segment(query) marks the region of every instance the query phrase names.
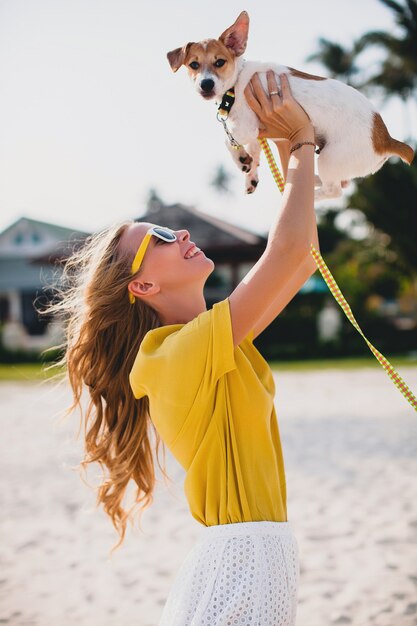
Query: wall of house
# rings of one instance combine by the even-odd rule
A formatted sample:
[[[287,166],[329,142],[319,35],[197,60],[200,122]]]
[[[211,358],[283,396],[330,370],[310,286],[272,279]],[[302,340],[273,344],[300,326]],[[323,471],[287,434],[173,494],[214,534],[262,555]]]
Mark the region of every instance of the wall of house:
[[[10,350],[22,350],[26,351],[41,350],[56,344],[62,339],[62,330],[55,324],[51,325],[46,317],[40,317],[35,307],[39,307],[46,298],[46,288],[54,285],[61,271],[47,260],[59,247],[85,235],[85,233],[26,218],[22,218],[0,233],[0,320],[1,342],[4,347]]]

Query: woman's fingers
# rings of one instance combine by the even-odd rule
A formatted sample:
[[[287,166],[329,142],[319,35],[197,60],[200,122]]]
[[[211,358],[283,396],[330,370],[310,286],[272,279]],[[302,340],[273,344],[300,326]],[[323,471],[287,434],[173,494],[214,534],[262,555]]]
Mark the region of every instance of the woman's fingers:
[[[252,90],[251,85],[249,82],[244,91],[245,96],[248,103],[252,110],[259,116],[259,115],[262,111],[261,107],[258,101],[255,97]]]
[[[277,78],[273,70],[268,70],[266,78],[266,87],[265,90],[258,74],[253,75],[244,92],[248,104],[258,117],[261,123],[258,133],[258,138],[269,138],[290,140],[300,129],[310,123],[309,117],[299,103],[293,98],[287,74],[279,74],[281,94],[277,84]]]
[[[271,104],[277,105],[276,98],[282,98],[276,81],[275,74],[271,69],[267,73],[267,78],[268,92],[266,92],[257,73],[254,74],[244,91],[248,103],[258,116],[263,113],[265,114],[272,112]]]
[[[256,72],[252,77],[250,82],[254,91],[256,97],[262,108],[264,108],[269,104],[269,99],[263,87],[260,78]]]
[[[267,73],[267,79],[268,89],[270,97],[280,97],[280,94],[278,86],[276,81],[275,74],[271,69]],[[272,96],[270,95],[273,94]]]
[[[280,74],[281,89],[283,101],[291,99],[293,97],[292,94],[287,74]]]
[[[304,112],[310,122],[310,118],[308,114],[298,101],[294,99],[287,74],[280,74],[281,87],[282,93],[282,99],[283,103],[291,100]]]
[[[266,113],[271,110],[271,103],[264,89],[257,73],[255,73],[248,84],[244,91],[244,93],[249,105],[260,118],[264,117]]]

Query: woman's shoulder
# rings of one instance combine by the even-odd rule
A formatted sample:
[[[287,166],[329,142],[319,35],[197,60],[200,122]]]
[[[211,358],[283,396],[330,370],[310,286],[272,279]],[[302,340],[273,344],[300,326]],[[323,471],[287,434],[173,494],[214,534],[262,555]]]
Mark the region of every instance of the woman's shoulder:
[[[228,299],[213,304],[212,308],[202,312],[185,324],[164,325],[147,332],[142,341],[132,368],[130,378],[132,384],[140,380],[143,386],[146,380],[153,384],[167,377],[174,381],[180,377],[182,381],[191,379],[196,380],[210,374],[215,381],[219,376],[235,367],[233,340]]]
[[[228,298],[215,303],[210,309],[203,311],[186,323],[162,325],[154,329],[149,330],[144,337],[142,344],[155,347],[163,344],[168,337],[172,341],[180,340],[190,333],[202,332],[216,321],[226,321],[230,320],[230,312]]]
[[[194,354],[200,345],[202,351],[201,356],[210,346],[215,351],[225,352],[229,351],[233,352],[233,335],[228,297],[213,304],[212,308],[202,312],[187,323],[160,326],[147,332],[138,353],[144,357],[156,354],[166,356],[177,352],[184,353],[188,348],[192,348]],[[252,329],[238,347],[251,346],[254,350],[253,341],[254,337]]]

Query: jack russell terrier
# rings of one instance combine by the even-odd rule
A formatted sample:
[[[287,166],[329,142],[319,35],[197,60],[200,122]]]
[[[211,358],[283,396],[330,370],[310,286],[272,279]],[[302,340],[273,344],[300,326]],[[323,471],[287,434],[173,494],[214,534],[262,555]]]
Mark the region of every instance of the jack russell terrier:
[[[318,187],[315,191],[315,199],[320,200],[340,197],[347,180],[357,177],[364,177],[377,171],[391,155],[399,156],[404,162],[411,164],[415,153],[411,147],[391,137],[381,117],[367,98],[355,89],[337,80],[311,75],[287,66],[272,63],[246,62],[242,57],[248,40],[249,18],[247,12],[243,11],[232,26],[226,29],[218,39],[206,39],[200,42],[191,42],[166,54],[174,73],[185,64],[198,93],[206,100],[214,99],[216,103],[224,102],[224,94],[234,88],[235,101],[227,116],[227,145],[237,166],[246,173],[246,193],[253,193],[258,183],[257,169],[259,165],[260,147],[258,140],[259,119],[249,106],[244,95],[244,90],[254,73],[259,72],[262,84],[267,93],[266,71],[273,70],[276,76],[283,72],[287,74],[293,96],[309,115],[315,131],[315,142],[319,149],[318,166]]]

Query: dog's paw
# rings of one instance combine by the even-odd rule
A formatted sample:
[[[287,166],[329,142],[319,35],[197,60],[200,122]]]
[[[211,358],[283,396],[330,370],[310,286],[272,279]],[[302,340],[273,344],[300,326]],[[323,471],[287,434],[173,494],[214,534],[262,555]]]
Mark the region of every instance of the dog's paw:
[[[243,164],[251,164],[253,160],[253,158],[247,153],[243,153],[243,155],[239,156],[239,161]]]
[[[246,173],[250,171],[253,159],[246,151],[242,150],[239,154],[239,161],[242,165],[241,166],[241,170]]]
[[[259,181],[257,176],[252,175],[246,178],[246,194],[250,194],[254,192],[257,186]]]

